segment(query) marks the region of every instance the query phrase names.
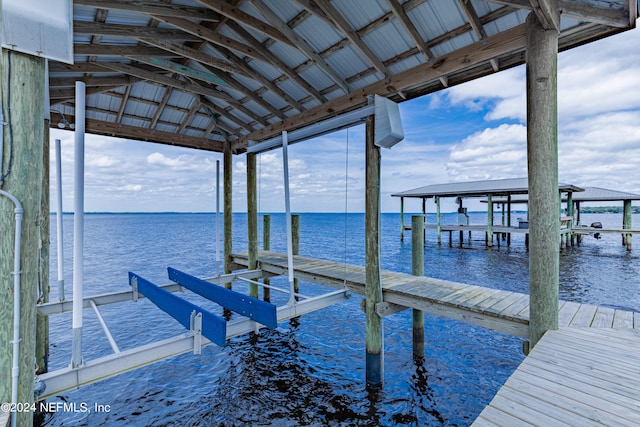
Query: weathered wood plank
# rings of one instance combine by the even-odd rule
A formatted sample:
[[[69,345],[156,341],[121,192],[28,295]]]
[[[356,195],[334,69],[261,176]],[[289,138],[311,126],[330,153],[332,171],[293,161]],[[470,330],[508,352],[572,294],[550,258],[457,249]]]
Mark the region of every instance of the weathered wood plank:
[[[593,321],[595,314],[597,310],[597,306],[590,305],[586,304],[582,304],[569,324],[569,326],[576,327],[590,327]]]
[[[632,312],[625,311],[619,310],[615,310],[613,324],[612,328],[628,329],[633,328],[634,320],[634,316]]]
[[[558,322],[560,327],[568,326],[570,324],[577,312],[580,307],[580,303],[569,302],[565,302],[567,303],[563,304],[559,311],[559,317]]]
[[[598,307],[594,318],[591,326],[595,328],[612,328],[614,319],[615,309],[607,307]]]

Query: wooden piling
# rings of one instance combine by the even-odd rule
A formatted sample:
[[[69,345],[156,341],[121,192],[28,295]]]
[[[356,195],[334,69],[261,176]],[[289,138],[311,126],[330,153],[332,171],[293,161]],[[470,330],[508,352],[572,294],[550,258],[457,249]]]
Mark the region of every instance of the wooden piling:
[[[424,230],[424,218],[421,216],[412,216],[412,274],[418,276],[424,276],[424,239],[421,237]],[[413,354],[414,360],[418,361],[424,359],[424,312],[420,310],[412,309]]]
[[[1,170],[6,176],[0,188],[16,197],[21,203],[24,210],[21,230],[20,323],[18,395],[18,402],[34,403],[34,363],[36,351],[36,301],[40,262],[45,262],[43,268],[49,269],[48,259],[40,261],[39,257],[42,231],[40,227],[43,221],[49,221],[49,214],[40,219],[43,177],[44,103],[45,61],[42,57],[33,56],[2,49],[0,64],[0,83],[2,87],[2,102],[5,123],[2,141],[4,153]],[[0,304],[0,402],[11,402],[13,354],[13,294],[15,206],[9,198],[0,196],[0,229],[2,233],[0,240]],[[28,411],[17,412],[17,426],[32,426],[33,414]],[[9,172],[9,158],[12,166]]]
[[[623,205],[623,229],[632,229],[632,204],[631,200],[624,200]],[[632,247],[632,234],[623,234],[623,245],[626,245],[627,251],[631,251]]]
[[[300,239],[300,215],[295,214],[291,216],[292,226],[292,251],[293,255],[299,255]],[[299,279],[294,278],[294,292],[297,293],[299,292]]]
[[[233,169],[231,143],[225,140],[223,151],[223,182],[224,200],[223,204],[224,238],[224,273],[229,275],[232,271],[232,226],[233,222],[232,219],[233,215],[232,204],[232,171]],[[227,282],[224,286],[230,290],[232,287],[232,282]]]
[[[38,222],[40,227],[40,243],[39,296],[38,303],[45,303],[49,301],[50,286],[49,285],[49,267],[50,227],[49,214],[50,210],[49,179],[49,136],[50,138],[49,125],[50,121],[46,119],[43,125],[43,135],[42,188],[39,218]],[[49,341],[49,326],[48,317],[38,314],[36,324],[36,373],[40,374],[48,372]]]
[[[249,269],[257,269],[258,242],[257,202],[257,176],[256,153],[246,153],[247,167],[247,215],[248,239]],[[254,283],[249,283],[249,296],[258,297],[258,286]]]
[[[492,196],[490,193],[487,197],[487,230],[486,237],[488,247],[493,247],[493,205]]]
[[[400,197],[400,240],[403,241],[404,239],[404,212],[404,197]]]
[[[441,243],[441,206],[440,197],[435,197],[436,207],[436,220],[437,242],[439,246]]]
[[[558,245],[560,234],[558,184],[557,106],[557,66],[558,34],[557,30],[545,30],[536,15],[532,13],[526,19],[527,44],[526,53],[527,111],[527,143],[529,198],[529,228],[530,316],[530,349],[534,346],[547,330],[558,328],[559,251]]]
[[[380,149],[374,143],[374,116],[369,116],[366,120],[366,164],[365,217],[365,256],[366,274],[365,297],[366,335],[366,383],[369,388],[382,388],[384,380],[384,354],[382,320],[376,312],[376,305],[382,302],[382,295],[380,267],[380,243],[379,236],[380,214]]]
[[[270,251],[270,215],[263,215],[263,251]],[[264,286],[263,291],[263,297],[264,301],[270,302],[270,288]],[[270,278],[264,278],[262,282],[266,285],[270,285]]]

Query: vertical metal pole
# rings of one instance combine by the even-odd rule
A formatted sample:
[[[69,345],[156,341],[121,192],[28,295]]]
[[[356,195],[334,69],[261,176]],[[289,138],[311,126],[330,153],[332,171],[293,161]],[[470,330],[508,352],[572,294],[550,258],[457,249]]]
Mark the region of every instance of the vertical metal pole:
[[[545,30],[534,13],[530,13],[526,20],[527,43],[526,58],[527,108],[527,145],[529,196],[529,222],[530,240],[529,244],[530,300],[530,348],[533,348],[547,330],[558,329],[559,246],[560,234],[558,183],[557,106],[557,66],[558,32],[554,30]]]
[[[64,290],[64,262],[63,229],[62,181],[61,156],[61,140],[56,138],[55,143],[56,168],[57,196],[57,200],[56,215],[57,227],[56,231],[57,235],[57,269],[58,291],[58,297],[60,301],[65,301]]]
[[[83,294],[83,247],[84,225],[84,184],[85,104],[85,94],[86,90],[84,82],[76,82],[76,97],[75,110],[76,118],[74,154],[74,246],[73,269],[73,285],[72,344],[72,353],[71,368],[82,366]]]
[[[224,216],[223,220],[224,224],[224,273],[227,274],[231,273],[232,260],[231,256],[232,252],[233,217],[232,200],[232,177],[233,163],[231,145],[230,141],[225,141],[224,145],[223,160],[223,165],[224,207],[223,205]],[[231,289],[233,282],[228,282],[224,284],[225,288]]]
[[[412,274],[418,276],[424,276],[424,239],[421,238],[424,228],[424,218],[421,216],[412,216]],[[413,355],[415,361],[419,361],[423,359],[424,355],[424,312],[420,310],[412,309],[412,316]]]
[[[296,303],[295,294],[294,274],[293,255],[293,244],[292,225],[290,199],[289,179],[288,160],[288,136],[287,131],[282,131],[282,138],[283,159],[284,181],[285,202],[286,222],[287,245],[288,265],[288,276],[290,291],[288,304],[292,305]]]

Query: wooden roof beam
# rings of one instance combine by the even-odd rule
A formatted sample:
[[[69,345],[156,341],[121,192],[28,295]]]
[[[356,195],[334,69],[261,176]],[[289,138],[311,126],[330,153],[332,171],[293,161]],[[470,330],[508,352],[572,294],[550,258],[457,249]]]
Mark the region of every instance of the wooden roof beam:
[[[150,129],[155,129],[162,113],[164,111],[173,90],[173,87],[165,87],[165,92],[161,101],[157,104],[155,113],[151,120]]]
[[[229,121],[233,122],[241,128],[251,132],[255,129],[243,122],[235,116],[228,111],[218,106],[211,102],[205,97],[201,96],[199,100],[201,105],[208,110],[219,116],[224,118]]]
[[[322,94],[297,73],[289,67],[286,63],[266,49],[247,31],[235,21],[229,21],[227,24],[233,31],[248,42],[255,50],[262,50],[267,63],[279,69],[285,73],[285,75],[294,81],[320,102],[326,102],[327,100]]]
[[[214,68],[230,73],[243,75],[252,78],[251,74],[249,73],[243,68],[228,62],[203,53],[196,49],[184,45],[180,45],[167,40],[148,39],[142,38],[140,41],[166,51],[174,55],[189,59]]]
[[[298,47],[282,33],[279,29],[268,24],[258,19],[247,13],[243,12],[240,8],[221,0],[196,0],[200,3],[214,11],[236,22],[240,23],[244,26],[251,28],[263,34],[268,37],[281,42],[294,48]]]
[[[557,5],[557,0],[529,0],[533,11],[545,30],[555,30],[560,33],[560,14]]]
[[[191,108],[181,123],[177,131],[177,134],[182,134],[185,129],[191,121],[196,114],[199,109],[200,109],[201,105],[199,101],[199,98],[196,97]]]
[[[122,76],[99,77],[84,77],[80,78],[68,77],[49,77],[49,86],[52,88],[74,88],[77,81],[81,81],[85,83],[86,86],[95,87],[103,86],[114,87],[118,87],[130,85],[139,81],[142,81],[142,79],[127,75],[120,75]]]
[[[140,56],[129,56],[131,60],[139,62],[177,74],[184,76],[188,78],[193,78],[205,82],[209,84],[227,87],[233,87],[229,83],[214,73],[195,69],[163,58]]]
[[[177,4],[165,3],[154,1],[122,0],[74,0],[74,4],[95,7],[105,9],[121,10],[137,12],[143,14],[150,14],[172,16],[203,21],[209,21],[216,22],[220,19],[210,9],[186,6]]]
[[[266,126],[268,123],[263,119],[252,112],[245,107],[239,102],[226,93],[211,87],[178,80],[173,78],[131,65],[120,63],[98,63],[102,66],[109,69],[131,75],[166,86],[168,86],[198,95],[205,95],[225,101],[252,119]]]
[[[389,78],[391,74],[381,61],[366,44],[338,11],[332,6],[328,0],[315,0],[316,4],[332,22],[337,29],[342,32],[363,56],[372,64],[375,69],[387,79]]]
[[[395,0],[386,0],[387,3],[393,14],[398,20],[412,39],[414,43],[421,53],[429,63],[433,64],[435,56],[422,37],[413,23],[405,12],[402,6]]]
[[[197,41],[201,40],[198,36],[179,29],[154,28],[143,26],[116,24],[110,24],[91,21],[76,21],[73,22],[74,34],[95,35],[117,37],[121,37],[133,39],[144,38],[152,38],[187,41]]]
[[[226,48],[218,47],[218,51],[234,64],[237,68],[242,69],[247,76],[262,84],[267,88],[290,104],[293,107],[297,109],[301,112],[306,110],[300,102],[289,95],[275,83],[269,80],[259,73],[247,65],[247,63],[243,61],[232,52]]]
[[[486,42],[487,34],[485,30],[473,5],[470,0],[459,0],[459,3],[465,14],[469,23],[473,29],[476,35],[483,43]]]
[[[604,2],[599,0],[584,0],[580,1],[570,0],[557,0],[557,7],[562,15],[583,21],[623,28],[633,26],[637,16],[637,10],[635,0],[608,1]],[[518,8],[531,9],[532,7],[529,0],[487,0],[491,2],[510,6]]]
[[[121,100],[121,102],[115,121],[115,123],[120,124],[128,101],[130,96],[132,85],[127,85],[125,91]]]
[[[165,16],[154,16],[154,18],[162,21],[179,29],[179,31],[188,33],[197,37],[194,41],[202,42],[203,40],[216,45],[222,46],[229,49],[234,50],[248,57],[268,62],[270,61],[262,54],[261,49],[257,49],[246,45],[231,38],[224,36],[213,30],[185,19]],[[148,38],[142,35],[140,37]],[[162,39],[164,37],[155,37]],[[189,39],[190,42],[195,39]],[[170,39],[168,36],[166,39]]]
[[[367,103],[367,94],[376,93],[385,96],[403,91],[424,83],[474,66],[499,56],[523,50],[526,42],[526,37],[524,24],[513,28],[488,38],[486,44],[477,42],[438,58],[435,65],[422,64],[392,76],[389,82],[381,81],[362,88],[351,94],[334,99],[329,102],[287,119],[281,123],[271,125],[243,137],[238,141],[234,143],[234,150],[240,150],[245,149],[249,140],[260,141],[278,134],[284,130],[291,130],[303,127],[307,125],[342,113],[358,107]]]
[[[99,56],[129,56],[133,55],[140,56],[150,56],[179,57],[176,53],[171,52],[153,47],[133,45],[115,45],[93,44],[74,44],[74,55],[84,55],[96,57]]]
[[[350,93],[350,87],[327,63],[307,42],[304,38],[300,36],[281,19],[266,5],[260,0],[250,0],[252,5],[270,22],[281,30],[292,42],[297,48],[301,51],[318,67],[346,93]]]

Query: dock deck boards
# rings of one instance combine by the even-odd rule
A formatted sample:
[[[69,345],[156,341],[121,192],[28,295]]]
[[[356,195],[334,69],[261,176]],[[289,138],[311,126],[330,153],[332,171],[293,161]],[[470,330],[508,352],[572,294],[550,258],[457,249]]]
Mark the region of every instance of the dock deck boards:
[[[383,301],[428,312],[511,334],[523,338],[528,339],[529,297],[525,294],[465,284],[427,277],[419,277],[409,274],[382,270]],[[300,279],[314,282],[340,289],[345,285],[353,292],[364,295],[365,277],[365,267],[295,256],[294,261],[294,276]],[[640,316],[636,313],[599,306],[560,301],[559,306],[559,326],[624,328],[629,329],[640,328]],[[259,252],[259,267],[266,272],[276,274],[287,274],[287,255],[273,252]],[[233,254],[233,260],[240,265],[246,265],[248,257],[244,254]]]
[[[546,333],[475,421],[473,426],[518,426],[541,425],[565,426],[640,425],[640,323],[640,313],[560,300],[558,316],[560,329]],[[417,309],[497,330],[527,339],[529,318],[529,296],[522,293],[486,288],[437,279],[387,271],[381,271],[384,302]],[[339,288],[346,286],[355,293],[364,294],[365,267],[315,260],[297,256],[294,259],[294,274],[297,278]],[[287,255],[263,251],[259,256],[259,268],[268,273],[283,274],[287,272]],[[246,264],[246,255],[233,255],[234,261],[240,265]]]
[[[640,348],[640,330],[618,330],[610,328],[589,328],[565,327],[558,330],[547,332],[472,425],[479,427],[483,426],[504,425],[500,422],[507,419],[509,425],[562,425],[585,426],[604,425],[631,426],[640,425],[640,355],[629,350]]]

